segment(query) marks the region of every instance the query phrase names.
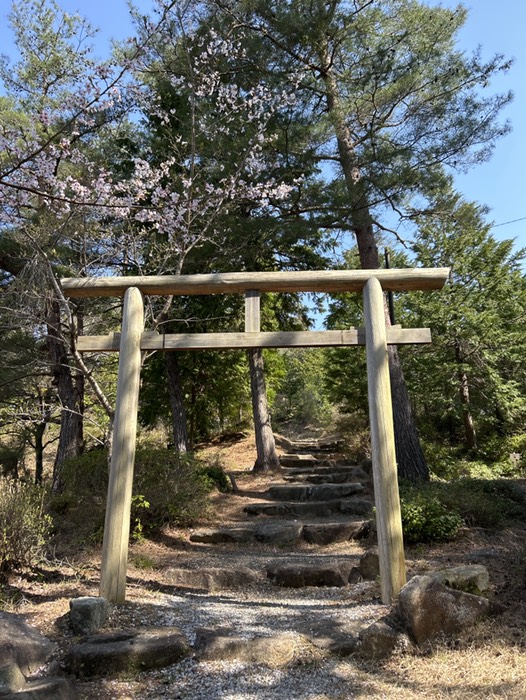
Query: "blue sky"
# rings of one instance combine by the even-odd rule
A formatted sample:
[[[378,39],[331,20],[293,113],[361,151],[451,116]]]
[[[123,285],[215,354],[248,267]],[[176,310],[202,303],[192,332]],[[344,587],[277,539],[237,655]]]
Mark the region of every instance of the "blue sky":
[[[498,238],[516,238],[518,247],[526,247],[526,178],[524,174],[526,159],[526,4],[521,0],[501,0],[497,3],[492,0],[473,0],[466,4],[470,12],[468,21],[460,35],[460,46],[467,49],[481,45],[485,58],[499,52],[514,59],[514,64],[508,74],[493,83],[492,87],[498,92],[514,91],[514,100],[505,113],[512,125],[512,133],[498,142],[493,156],[490,161],[479,166],[457,180],[458,186],[467,198],[486,204],[491,208],[490,218],[497,224],[520,219],[514,223],[498,226],[492,231]],[[455,3],[442,3],[449,6]]]
[[[526,178],[524,174],[526,159],[526,3],[522,0],[501,0],[498,4],[493,0],[472,0],[465,3],[469,10],[469,19],[459,38],[459,46],[467,52],[481,44],[485,59],[497,53],[514,58],[515,62],[510,72],[491,85],[494,91],[505,92],[511,89],[515,95],[514,101],[508,108],[505,115],[512,123],[513,132],[498,142],[492,159],[487,163],[478,166],[465,175],[457,177],[457,186],[467,199],[479,202],[490,207],[490,218],[495,224],[494,235],[499,238],[514,238],[518,247],[526,247]],[[129,13],[126,0],[58,0],[60,6],[71,13],[77,11],[100,30],[97,46],[98,52],[103,56],[110,40],[124,38],[130,31]],[[0,0],[0,52],[9,55],[13,52],[7,24],[7,16],[11,4],[10,0]],[[151,0],[136,0],[135,4],[141,10],[148,10],[152,5]],[[445,0],[439,4],[446,6],[456,6],[456,2]]]

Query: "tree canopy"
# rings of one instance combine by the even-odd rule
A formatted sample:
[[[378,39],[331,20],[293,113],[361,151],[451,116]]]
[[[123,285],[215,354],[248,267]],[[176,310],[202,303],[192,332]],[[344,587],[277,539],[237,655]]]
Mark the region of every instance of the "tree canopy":
[[[60,418],[55,480],[60,483],[59,464],[84,448],[86,405],[101,428],[95,433],[103,439],[111,434],[114,367],[111,360],[81,356],[75,347],[78,332],[95,330],[120,315],[113,302],[73,303],[65,299],[58,279],[68,275],[193,273],[244,270],[314,269],[342,264],[342,252],[355,247],[357,264],[370,269],[381,265],[377,247],[385,240],[398,244],[398,222],[405,222],[414,240],[410,264],[453,266],[453,277],[443,300],[413,296],[403,305],[403,316],[416,326],[436,322],[442,374],[431,368],[429,353],[403,354],[417,381],[409,380],[411,399],[407,396],[397,350],[390,351],[400,463],[410,473],[426,475],[410,407],[422,422],[439,415],[472,427],[471,444],[475,446],[477,429],[515,431],[523,415],[524,379],[519,368],[523,274],[511,243],[500,243],[490,237],[483,210],[451,192],[451,176],[489,157],[497,139],[509,129],[499,115],[512,96],[493,94],[490,81],[510,66],[502,55],[484,61],[480,51],[462,53],[454,44],[467,12],[410,0],[261,1],[257,0],[153,1],[150,15],[133,11],[135,34],[103,62],[94,58],[93,31],[85,20],[62,11],[55,0],[13,1],[10,20],[20,59],[0,63],[0,255],[3,325],[10,329],[5,339],[24,356],[27,342],[40,343],[39,382],[26,387],[35,417]],[[180,359],[164,368],[157,359],[145,357],[147,384],[142,410],[145,423],[153,421],[162,405],[155,397],[166,393],[173,415],[175,443],[184,445],[184,403],[196,436],[235,424],[247,401],[246,357]],[[241,312],[231,301],[168,299],[147,302],[148,329],[234,330]],[[268,361],[268,376],[284,415],[294,396],[311,415],[328,404],[320,385],[296,388],[302,372],[331,377],[319,357],[300,354]],[[267,327],[308,326],[305,299],[267,297],[262,308]],[[436,396],[433,413],[420,410],[423,386],[427,397]],[[345,398],[333,371],[332,401]],[[14,388],[19,380],[5,367],[3,383]],[[448,381],[448,390],[440,394],[439,383]]]

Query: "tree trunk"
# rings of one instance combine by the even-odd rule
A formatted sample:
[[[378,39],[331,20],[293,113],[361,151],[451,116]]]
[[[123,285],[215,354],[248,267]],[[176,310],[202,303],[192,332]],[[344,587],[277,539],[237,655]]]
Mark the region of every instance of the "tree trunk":
[[[380,263],[367,194],[356,157],[352,136],[347,124],[329,54],[321,54],[322,68],[321,72],[327,91],[326,96],[328,113],[331,119],[336,137],[339,157],[347,188],[351,210],[351,218],[359,252],[360,265],[364,269],[379,269]],[[422,450],[411,407],[408,393],[396,346],[389,346],[388,354],[391,383],[397,464],[399,476],[414,482],[429,480],[429,470]],[[386,323],[390,323],[386,305]]]
[[[73,376],[65,343],[61,333],[60,318],[60,306],[57,300],[53,300],[48,303],[46,312],[47,338],[47,346],[51,361],[52,370],[59,400],[62,408],[58,446],[53,469],[52,492],[59,492],[63,489],[61,467],[65,460],[80,455],[83,449],[83,417],[82,413],[83,397],[83,380],[77,373]]]
[[[180,370],[177,354],[176,352],[165,352],[165,361],[169,395],[172,417],[173,439],[175,450],[181,454],[188,452],[189,446],[186,412],[184,404],[184,398],[181,385]]]
[[[463,422],[466,446],[470,449],[476,448],[477,444],[476,432],[472,415],[470,408],[470,394],[468,377],[463,365],[463,354],[460,345],[455,345],[455,353],[456,361],[459,368],[458,374],[459,382],[459,395],[462,408]]]
[[[39,393],[40,415],[40,419],[36,424],[34,432],[35,467],[35,484],[41,485],[43,481],[43,468],[44,446],[44,436],[48,425],[51,419],[50,394],[50,390],[48,389],[43,393]]]
[[[35,453],[35,484],[41,485],[43,480],[43,464],[44,444],[44,440],[43,440],[46,427],[46,423],[42,422],[39,422],[36,427],[35,432],[35,441],[34,445]]]
[[[251,391],[253,414],[257,455],[253,470],[257,472],[266,472],[279,469],[280,465],[278,456],[276,452],[274,438],[271,426],[268,408],[262,349],[248,350],[251,386]]]
[[[396,345],[388,345],[389,372],[391,384],[396,454],[399,477],[414,482],[429,480],[429,470],[421,447],[418,433],[415,424],[409,396]]]

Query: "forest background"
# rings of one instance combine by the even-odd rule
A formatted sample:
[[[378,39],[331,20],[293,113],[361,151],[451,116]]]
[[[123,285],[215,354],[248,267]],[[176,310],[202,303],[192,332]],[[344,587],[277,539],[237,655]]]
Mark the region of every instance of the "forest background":
[[[405,0],[385,2],[277,2],[267,9],[262,2],[153,2],[132,13],[133,36],[105,55],[83,18],[63,12],[55,2],[14,2],[10,16],[16,51],[2,62],[0,186],[1,347],[4,359],[0,380],[2,463],[6,473],[43,481],[45,456],[53,458],[50,486],[57,493],[67,487],[67,461],[111,442],[117,357],[80,355],[75,347],[78,333],[103,334],[119,327],[121,303],[115,300],[69,302],[62,293],[60,278],[106,274],[186,274],[222,271],[375,267],[383,262],[382,249],[390,248],[392,266],[451,266],[450,282],[442,292],[397,295],[394,317],[405,326],[431,326],[435,340],[430,348],[401,348],[410,416],[429,476],[448,478],[474,473],[501,477],[524,470],[526,406],[524,250],[494,227],[486,206],[461,195],[466,170],[484,168],[491,193],[505,190],[516,207],[521,197],[510,195],[521,179],[489,160],[496,145],[508,139],[509,57],[459,50],[456,41],[467,18],[464,10]],[[162,430],[180,454],[217,435],[241,431],[251,424],[251,386],[245,353],[145,355],[140,410],[144,432]],[[354,349],[265,353],[266,386],[274,428],[285,431],[304,426],[332,427],[338,419],[354,450],[367,453],[367,409],[363,354]],[[147,328],[170,332],[242,329],[242,299],[208,297],[149,300]],[[322,314],[328,329],[361,325],[361,304],[352,294],[328,299],[266,294],[263,301],[263,330],[308,328]],[[509,207],[497,224],[522,217],[523,212]]]

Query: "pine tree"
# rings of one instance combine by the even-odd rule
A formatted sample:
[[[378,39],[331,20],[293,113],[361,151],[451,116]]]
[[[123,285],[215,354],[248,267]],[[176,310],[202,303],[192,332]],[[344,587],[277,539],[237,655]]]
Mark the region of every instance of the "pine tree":
[[[221,20],[251,33],[252,42],[247,44],[248,75],[265,73],[273,87],[296,95],[295,117],[305,126],[304,141],[310,141],[309,157],[325,169],[324,177],[331,182],[326,194],[334,195],[331,203],[323,196],[323,218],[355,234],[362,268],[378,269],[377,230],[390,230],[383,221],[387,209],[402,217],[415,214],[415,206],[425,211],[427,196],[445,181],[444,167],[466,167],[489,156],[495,139],[507,130],[495,120],[500,109],[509,101],[509,95],[485,97],[483,89],[493,75],[510,65],[499,56],[485,63],[476,52],[471,58],[455,49],[455,36],[466,17],[462,7],[451,10],[411,0],[360,3],[345,1],[307,3],[283,0],[275,3],[215,1]],[[428,477],[396,348],[390,347],[389,354],[399,474],[416,481]],[[300,152],[300,141],[287,145],[290,153]],[[304,211],[312,211],[313,201],[307,200]]]

